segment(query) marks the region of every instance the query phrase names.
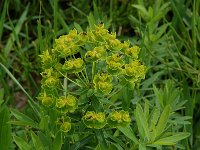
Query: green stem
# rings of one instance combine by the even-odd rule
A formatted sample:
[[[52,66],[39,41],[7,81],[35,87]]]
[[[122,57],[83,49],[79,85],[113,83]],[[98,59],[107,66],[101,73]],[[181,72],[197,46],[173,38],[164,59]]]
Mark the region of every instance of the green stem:
[[[89,79],[88,74],[85,66],[84,70],[86,78],[89,84]]]
[[[93,62],[92,67],[92,81],[93,81],[96,70],[96,62]]]
[[[81,73],[81,74],[86,82],[89,83],[89,81],[85,76],[82,70]]]
[[[113,90],[113,92],[107,97],[108,99],[112,97],[114,95],[121,91],[128,83],[125,83],[127,84],[123,84],[125,85],[123,86],[117,90],[117,88]]]
[[[63,82],[64,86],[64,94],[66,97],[67,91],[67,80],[68,79],[64,78],[64,84]],[[67,77],[67,74],[66,75]]]
[[[69,78],[59,71],[58,71],[62,76],[70,81],[75,84],[79,86],[79,87],[83,87],[82,86]]]
[[[80,74],[76,73],[75,74],[86,87],[87,85],[82,79],[79,75]]]

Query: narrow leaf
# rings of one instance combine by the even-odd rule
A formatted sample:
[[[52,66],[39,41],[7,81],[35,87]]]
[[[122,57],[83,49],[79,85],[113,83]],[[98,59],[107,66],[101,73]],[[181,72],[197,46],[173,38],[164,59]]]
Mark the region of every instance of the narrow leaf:
[[[176,143],[177,142],[190,136],[190,133],[186,132],[181,132],[183,133],[174,133],[174,135],[168,137],[162,138],[153,143],[153,144],[158,145],[175,145]]]
[[[21,150],[31,150],[32,148],[23,138],[16,136],[13,137],[13,138],[15,142],[19,148]]]
[[[62,144],[63,144],[62,133],[60,132],[59,131],[56,135],[55,139],[53,143],[53,150],[61,150]]]
[[[32,131],[31,133],[31,137],[33,142],[34,148],[38,150],[44,150],[44,148],[39,137]]]
[[[138,103],[136,107],[136,114],[138,118],[141,125],[141,127],[139,125],[138,128],[142,128],[143,128],[145,135],[148,140],[150,140],[150,135],[148,125],[147,119],[144,113],[140,104]]]
[[[17,123],[21,124],[20,123],[23,125],[24,123],[24,125],[28,125],[34,127],[35,128],[39,128],[37,123],[31,119],[31,118],[24,114],[16,110],[12,109],[11,108],[11,113],[18,119],[16,120],[20,120],[18,122],[16,121],[11,122],[14,124]]]
[[[119,126],[119,127],[116,128],[119,130],[127,137],[135,143],[138,144],[139,143],[133,131],[130,126],[124,127]]]
[[[165,129],[166,125],[167,125],[168,119],[170,115],[170,107],[168,104],[164,109],[159,119],[158,123],[156,127],[156,131],[157,137],[161,135]]]
[[[9,111],[7,107],[5,107],[0,113],[0,150],[8,150],[10,145],[11,145],[11,128],[10,124],[6,123],[8,122],[10,118],[9,117]]]
[[[15,43],[13,42],[17,39],[14,38],[14,34],[18,35],[21,29],[24,22],[25,22],[29,7],[29,5],[27,5],[27,6],[19,19],[15,27],[13,32],[8,40],[6,45],[4,49],[4,54],[7,56],[9,53],[11,49],[13,44]]]

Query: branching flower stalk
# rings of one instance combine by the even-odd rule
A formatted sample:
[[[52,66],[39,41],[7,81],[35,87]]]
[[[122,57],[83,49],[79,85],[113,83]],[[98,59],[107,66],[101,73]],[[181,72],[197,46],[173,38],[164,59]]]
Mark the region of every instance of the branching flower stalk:
[[[41,73],[42,77],[42,82],[41,80],[42,88],[40,95],[39,93],[38,99],[44,107],[46,107],[58,113],[57,124],[62,132],[66,133],[70,131],[74,123],[73,120],[84,123],[88,128],[99,129],[108,127],[113,128],[120,126],[125,126],[129,124],[131,120],[128,112],[123,110],[115,110],[115,108],[108,110],[104,110],[104,107],[99,100],[103,98],[110,98],[119,92],[122,88],[128,84],[134,85],[136,83],[140,82],[140,80],[145,78],[145,74],[147,69],[138,59],[140,49],[137,45],[131,46],[129,41],[122,42],[116,39],[116,33],[109,33],[107,29],[105,29],[103,24],[101,24],[92,29],[88,28],[86,32],[80,32],[78,33],[76,29],[71,30],[68,35],[63,35],[56,39],[53,48],[45,50],[40,56],[41,58],[43,72]],[[72,114],[77,114],[75,113],[81,114],[80,118],[73,119]],[[85,94],[86,96],[83,103],[80,101],[81,97]],[[93,107],[101,107],[101,109],[95,108]],[[106,112],[111,112],[108,114],[104,113]]]

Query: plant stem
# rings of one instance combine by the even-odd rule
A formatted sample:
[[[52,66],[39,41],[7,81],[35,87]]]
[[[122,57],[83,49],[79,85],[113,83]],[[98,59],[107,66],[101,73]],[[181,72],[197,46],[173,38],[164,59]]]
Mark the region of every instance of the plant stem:
[[[92,81],[93,81],[96,70],[96,62],[93,62],[92,67]]]
[[[87,85],[82,79],[79,75],[80,74],[76,73],[75,74],[86,87]]]
[[[69,78],[59,71],[58,71],[62,76],[70,81],[75,84],[79,86],[79,87],[83,87],[82,86],[71,79]]]
[[[88,74],[85,66],[84,70],[86,78],[89,84],[89,79]]]
[[[86,82],[89,83],[89,81],[85,76],[82,70],[81,73],[81,74]]]
[[[64,86],[64,94],[66,97],[67,89],[67,80],[68,79],[64,78],[64,84],[63,82]],[[67,74],[66,75],[67,77]]]
[[[127,84],[123,84],[125,85],[123,86],[117,90],[117,88],[113,90],[113,93],[112,93],[107,97],[108,99],[112,97],[114,95],[121,91],[128,83],[125,83]]]

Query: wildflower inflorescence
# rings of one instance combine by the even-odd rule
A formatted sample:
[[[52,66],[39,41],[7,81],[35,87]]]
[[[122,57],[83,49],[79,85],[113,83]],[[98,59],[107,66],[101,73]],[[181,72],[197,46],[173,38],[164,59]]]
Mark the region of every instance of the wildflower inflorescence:
[[[109,110],[110,114],[108,115],[101,109],[96,109],[91,103],[91,96],[98,98],[99,97],[108,97],[116,91],[115,87],[119,87],[120,84],[129,83],[133,84],[145,78],[146,67],[138,60],[138,56],[140,49],[137,45],[131,46],[129,41],[122,42],[116,38],[116,33],[109,33],[107,29],[106,30],[102,24],[93,29],[89,28],[86,32],[80,32],[78,33],[76,29],[71,30],[68,35],[64,35],[55,40],[55,43],[52,49],[47,49],[40,55],[42,64],[43,72],[41,73],[42,77],[42,82],[41,80],[42,88],[41,92],[38,97],[38,98],[44,106],[50,109],[56,110],[61,118],[65,117],[69,117],[71,113],[81,113],[83,114],[80,120],[89,128],[99,129],[105,127],[107,123],[110,127],[114,127],[129,124],[131,120],[128,112],[123,110],[119,111],[113,110]],[[85,93],[92,90],[93,94],[85,98],[86,103],[85,104],[89,110],[85,109],[79,109],[79,99],[85,91]],[[58,123],[61,131],[68,132],[71,128],[71,119],[66,120],[61,123]]]

